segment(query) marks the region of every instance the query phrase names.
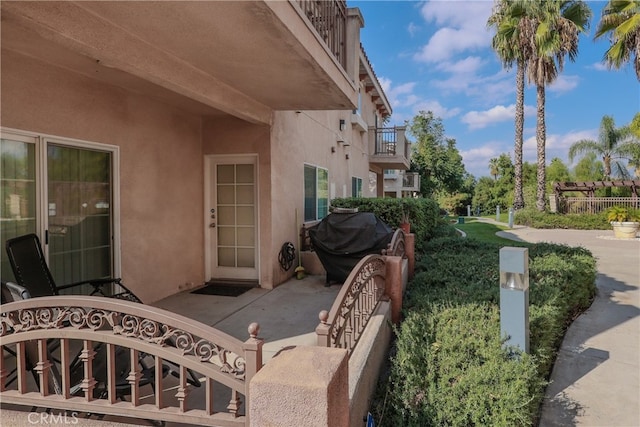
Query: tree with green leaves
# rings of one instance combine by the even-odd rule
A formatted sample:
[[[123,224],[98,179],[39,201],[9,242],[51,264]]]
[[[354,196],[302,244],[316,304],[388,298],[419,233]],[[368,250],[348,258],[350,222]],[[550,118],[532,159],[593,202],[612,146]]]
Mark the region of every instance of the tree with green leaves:
[[[640,113],[636,113],[631,122],[629,126],[632,134],[634,135],[636,139],[640,141]]]
[[[491,15],[488,20],[487,26],[495,30],[495,34],[492,40],[492,47],[502,62],[504,68],[510,69],[515,62],[516,68],[515,136],[514,141],[515,174],[514,197],[514,209],[520,209],[524,207],[522,161],[524,118],[524,102],[525,74],[527,59],[533,55],[533,48],[526,34],[531,31],[533,21],[527,13],[528,7],[527,1],[505,0],[497,0]]]
[[[486,177],[480,179],[475,187],[472,206],[479,207],[484,212],[493,212],[497,205],[504,209],[513,205],[514,166],[509,155],[503,152],[499,157],[492,159],[491,165],[495,170],[492,171],[493,179]]]
[[[599,181],[603,179],[604,175],[604,165],[593,151],[584,155],[577,163],[573,169],[573,174],[576,181]]]
[[[563,70],[565,57],[568,56],[571,61],[575,61],[578,53],[579,34],[587,31],[592,11],[583,0],[550,0],[542,2],[529,2],[533,11],[531,12],[537,21],[535,33],[531,34],[530,42],[535,48],[534,54],[527,62],[528,81],[536,85],[537,99],[536,139],[537,145],[537,166],[536,207],[538,211],[544,211],[546,204],[546,137],[545,106],[546,102],[545,91],[546,85],[553,83]]]
[[[551,161],[547,168],[547,175],[549,184],[554,183],[570,181],[571,179],[571,174],[569,169],[560,158],[554,157]]]
[[[417,141],[413,144],[412,169],[420,173],[421,179],[421,194],[426,197],[434,197],[438,193],[453,193],[458,192],[465,187],[465,180],[468,174],[465,169],[461,156],[457,148],[455,139],[445,138],[444,127],[440,118],[434,116],[431,111],[426,112],[422,111],[414,117],[409,125],[409,132]]]
[[[635,141],[628,126],[616,128],[613,117],[605,115],[601,121],[598,140],[584,139],[578,141],[572,144],[569,149],[568,156],[571,162],[577,156],[592,153],[601,158],[604,166],[604,180],[610,180],[613,175],[625,178],[629,177],[629,173],[623,160],[629,161],[637,151],[639,143]]]
[[[638,80],[640,80],[640,0],[609,0],[602,11],[602,15],[597,27],[595,37],[597,39],[608,34],[611,45],[604,55],[604,61],[611,68],[619,69],[628,63],[633,62],[635,70]]]

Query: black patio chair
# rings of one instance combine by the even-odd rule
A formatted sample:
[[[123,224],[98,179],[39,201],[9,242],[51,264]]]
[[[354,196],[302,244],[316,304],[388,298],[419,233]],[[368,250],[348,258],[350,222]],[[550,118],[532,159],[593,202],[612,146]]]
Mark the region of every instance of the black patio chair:
[[[89,285],[93,287],[90,295],[106,296],[128,300],[139,303],[143,303],[140,299],[124,286],[120,278],[102,278],[88,280],[57,286],[45,260],[39,238],[36,234],[28,234],[6,240],[6,250],[17,284],[27,289],[32,297],[59,295],[61,290],[72,289],[84,285]],[[104,289],[113,284],[120,289]]]
[[[94,288],[89,295],[123,299],[139,303],[143,303],[140,299],[122,284],[121,278],[104,278],[87,280],[59,286],[55,282],[46,262],[40,241],[37,235],[32,233],[6,240],[6,249],[9,261],[18,285],[27,289],[31,297],[42,297],[60,295],[60,290],[73,289],[83,285],[89,285]],[[201,383],[198,379],[197,374],[188,368],[188,383],[196,387],[200,387]],[[166,361],[170,366],[167,371],[163,370],[163,374],[170,372],[173,376],[178,377],[180,372],[176,369],[170,369],[177,367],[173,363]],[[148,356],[140,353],[140,363],[144,374],[150,370],[143,361]],[[105,351],[98,345],[94,350],[98,352]],[[120,289],[105,289],[108,284]],[[172,341],[170,345],[176,345]],[[127,358],[123,356],[123,360]]]

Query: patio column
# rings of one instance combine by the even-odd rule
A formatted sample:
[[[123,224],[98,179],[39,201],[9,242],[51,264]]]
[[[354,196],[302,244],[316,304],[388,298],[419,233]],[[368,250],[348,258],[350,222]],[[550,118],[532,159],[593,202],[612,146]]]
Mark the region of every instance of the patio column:
[[[402,257],[394,256],[385,256],[385,268],[386,272],[385,277],[385,293],[389,298],[391,302],[391,320],[396,325],[400,323],[404,288],[402,269],[403,260]]]
[[[269,361],[253,378],[250,384],[250,426],[256,427],[269,426],[328,427],[349,427],[349,380],[347,351],[343,349],[320,347],[300,346],[283,352]]]
[[[408,275],[409,279],[412,279],[414,275],[415,265],[415,234],[411,233],[405,235],[405,252],[408,259],[408,267],[409,273]]]

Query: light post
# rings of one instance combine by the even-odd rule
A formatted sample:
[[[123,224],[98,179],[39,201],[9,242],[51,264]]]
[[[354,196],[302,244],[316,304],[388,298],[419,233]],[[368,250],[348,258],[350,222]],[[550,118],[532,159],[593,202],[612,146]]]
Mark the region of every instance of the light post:
[[[529,353],[529,287],[528,248],[502,247],[499,254],[500,266],[500,321],[501,337],[506,339],[503,346],[507,347],[516,346],[525,353]]]
[[[509,208],[508,215],[508,224],[509,228],[513,228],[514,218],[514,212],[513,208]]]
[[[499,222],[500,220],[500,205],[497,205],[496,208],[496,221]]]

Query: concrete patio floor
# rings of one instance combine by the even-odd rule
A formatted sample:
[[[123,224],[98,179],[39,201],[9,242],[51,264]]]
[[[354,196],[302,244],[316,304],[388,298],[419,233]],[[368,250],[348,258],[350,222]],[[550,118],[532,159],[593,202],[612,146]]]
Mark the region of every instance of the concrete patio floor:
[[[260,326],[258,337],[265,340],[263,351],[263,360],[266,364],[277,352],[286,347],[294,345],[316,345],[315,329],[319,322],[318,314],[322,310],[329,310],[341,288],[339,284],[325,286],[325,276],[309,275],[300,280],[293,278],[272,290],[254,288],[236,297],[196,294],[187,291],[164,299],[152,305],[187,317],[213,327],[243,341],[249,338],[248,327],[252,322],[257,322]]]

